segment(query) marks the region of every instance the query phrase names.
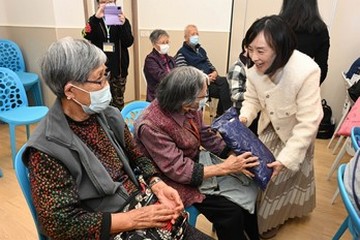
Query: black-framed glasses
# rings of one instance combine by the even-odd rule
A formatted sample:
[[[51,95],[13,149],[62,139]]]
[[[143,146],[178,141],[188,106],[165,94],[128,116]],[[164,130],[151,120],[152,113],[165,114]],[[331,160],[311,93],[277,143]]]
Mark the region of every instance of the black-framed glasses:
[[[207,95],[201,96],[195,97],[198,99],[209,98],[209,92],[207,89],[206,94]]]
[[[102,85],[109,81],[110,79],[110,70],[109,72],[105,72],[103,76],[96,80],[89,80],[89,79],[84,81],[85,83],[89,83],[94,84]]]

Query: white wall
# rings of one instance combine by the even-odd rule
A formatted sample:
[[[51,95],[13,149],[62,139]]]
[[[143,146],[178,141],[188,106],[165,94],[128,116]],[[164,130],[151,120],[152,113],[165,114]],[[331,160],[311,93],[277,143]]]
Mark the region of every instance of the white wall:
[[[53,1],[45,0],[0,0],[0,7],[1,11],[0,18],[0,26],[44,27],[54,27],[63,28],[84,27],[84,14],[83,1],[77,0],[51,0]]]
[[[139,29],[151,29],[162,28],[168,30],[183,30],[187,24],[196,24],[200,31],[229,32],[230,17],[231,11],[231,4],[232,0],[139,0],[138,10],[139,20]]]

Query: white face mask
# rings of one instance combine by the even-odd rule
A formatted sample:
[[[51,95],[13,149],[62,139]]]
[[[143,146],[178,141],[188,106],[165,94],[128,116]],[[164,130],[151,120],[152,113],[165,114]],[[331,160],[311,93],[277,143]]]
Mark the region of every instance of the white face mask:
[[[203,110],[206,105],[207,101],[208,101],[208,97],[207,97],[203,98],[203,99],[199,101],[199,105],[198,110]]]
[[[197,46],[195,45],[199,44],[199,36],[198,35],[194,35],[189,38],[189,43],[193,46]]]
[[[97,91],[94,91],[90,92],[78,87],[74,85],[72,85],[76,88],[90,94],[90,104],[91,105],[87,106],[74,99],[73,100],[80,105],[85,113],[90,114],[100,113],[108,107],[112,99],[111,93],[109,85],[105,86],[104,88]]]
[[[162,54],[167,54],[169,50],[170,47],[169,44],[161,44],[157,45],[160,47],[159,53]]]

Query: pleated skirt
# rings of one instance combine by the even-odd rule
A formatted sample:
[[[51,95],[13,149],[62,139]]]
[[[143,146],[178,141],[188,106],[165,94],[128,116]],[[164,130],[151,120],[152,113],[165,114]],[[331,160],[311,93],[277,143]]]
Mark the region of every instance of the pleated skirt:
[[[287,219],[305,216],[312,212],[316,204],[316,194],[313,162],[314,154],[314,142],[307,151],[305,158],[298,171],[294,172],[284,168],[278,176],[270,181],[265,191],[259,194],[258,209],[258,216],[259,232],[263,233],[273,228],[284,224]],[[283,149],[284,145],[270,124],[266,129],[259,137],[268,148],[269,148],[276,158],[279,153]]]

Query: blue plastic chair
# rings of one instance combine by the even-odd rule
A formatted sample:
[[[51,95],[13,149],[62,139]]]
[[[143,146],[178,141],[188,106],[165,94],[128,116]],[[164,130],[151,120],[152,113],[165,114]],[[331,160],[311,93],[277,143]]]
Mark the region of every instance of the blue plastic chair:
[[[358,151],[360,147],[359,148],[360,142],[360,126],[356,126],[358,127],[353,127],[351,131],[351,137],[352,145],[354,148],[355,152],[357,152]]]
[[[37,231],[39,239],[40,240],[47,240],[48,238],[42,234],[41,233],[39,224],[36,211],[33,203],[30,186],[29,177],[29,173],[27,168],[24,164],[22,160],[22,156],[24,151],[26,147],[26,144],[24,144],[19,151],[16,156],[15,163],[15,171],[17,179],[27,203],[33,218]]]
[[[337,178],[338,182],[338,186],[340,190],[340,194],[341,196],[346,209],[349,215],[346,218],[336,233],[333,238],[333,240],[338,240],[342,236],[346,229],[349,229],[350,232],[354,240],[355,240],[359,239],[360,235],[360,218],[355,209],[355,208],[349,198],[347,191],[346,191],[343,179],[344,173],[346,166],[346,164],[342,164],[338,169],[338,174]]]
[[[150,102],[144,101],[134,101],[125,105],[121,112],[122,116],[124,119],[130,131],[130,132],[134,134],[134,123],[135,121],[144,109],[149,105],[150,105]]]
[[[19,78],[11,69],[5,68],[0,67],[0,120],[8,124],[10,133],[10,140],[13,164],[14,167],[14,163],[16,152],[16,134],[15,130],[16,126],[22,125],[26,125],[27,139],[29,138],[30,134],[30,130],[29,125],[40,121],[48,112],[48,108],[44,106],[28,106],[28,101],[25,90]]]
[[[21,51],[18,45],[14,42],[10,40],[4,39],[0,39],[0,67],[8,68],[15,72],[19,77],[26,90],[32,93],[33,98],[35,105],[39,106],[43,105],[43,101],[41,87],[41,82],[39,77],[36,73],[28,72],[26,70],[24,59]]]
[[[194,227],[196,226],[197,218],[200,213],[197,208],[191,205],[192,206],[190,206],[186,208],[185,209],[186,213],[187,211],[189,215],[188,221],[190,225]]]

